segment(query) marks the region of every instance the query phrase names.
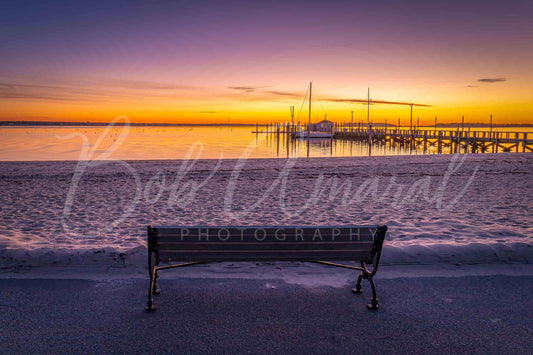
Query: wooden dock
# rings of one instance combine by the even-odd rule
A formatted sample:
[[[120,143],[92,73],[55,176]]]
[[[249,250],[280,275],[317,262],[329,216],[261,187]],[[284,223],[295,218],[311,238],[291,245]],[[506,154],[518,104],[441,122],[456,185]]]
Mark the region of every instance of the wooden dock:
[[[447,130],[441,129],[397,128],[374,128],[370,125],[359,124],[355,127],[348,124],[337,123],[332,129],[333,136],[330,140],[349,140],[366,142],[369,144],[380,143],[426,150],[430,147],[436,147],[440,153],[443,147],[448,151],[461,153],[510,152],[533,152],[533,132],[495,131],[490,131],[463,129]],[[253,133],[260,134],[287,135],[288,139],[296,139],[295,132],[299,130],[306,130],[305,126],[289,124],[267,124],[260,130],[258,125]]]
[[[528,139],[528,132],[479,131],[461,130],[444,130],[394,129],[382,128],[378,129],[366,128],[358,128],[353,130],[344,129],[339,131],[334,132],[334,139],[352,139],[371,142],[383,142],[427,150],[428,147],[437,147],[438,151],[442,151],[442,147],[449,147],[451,152],[468,152],[472,153],[485,152],[491,152],[496,153],[500,151],[505,152],[529,152],[533,151],[533,134],[529,134],[530,139]]]

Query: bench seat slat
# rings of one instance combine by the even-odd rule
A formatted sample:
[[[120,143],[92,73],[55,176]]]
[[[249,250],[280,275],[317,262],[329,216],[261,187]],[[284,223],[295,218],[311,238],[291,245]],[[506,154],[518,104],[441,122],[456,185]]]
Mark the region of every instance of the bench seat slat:
[[[222,250],[212,251],[184,251],[160,252],[160,259],[163,261],[237,261],[290,260],[294,261],[323,260],[368,260],[371,256],[370,252],[366,251],[327,250],[319,251],[315,250],[311,251],[305,250],[278,250],[274,251],[268,250],[259,250],[240,251]]]
[[[196,240],[200,239],[214,241],[220,240],[229,241],[244,241],[248,240],[273,241],[279,241],[284,238],[287,240],[292,240],[317,241],[321,239],[328,240],[336,239],[341,240],[350,240],[345,238],[347,238],[371,240],[377,231],[377,226],[332,226],[319,228],[309,227],[217,227],[185,227],[157,228],[158,239],[161,241],[178,237],[184,240]]]
[[[273,235],[268,235],[264,237],[257,238],[252,235],[248,236],[234,235],[219,237],[215,235],[206,238],[205,236],[191,235],[182,237],[179,235],[166,235],[162,236],[158,234],[157,239],[158,243],[181,242],[185,243],[212,242],[224,242],[228,243],[232,242],[237,243],[253,243],[257,242],[266,243],[270,242],[274,243],[295,242],[303,243],[304,242],[333,242],[366,241],[373,242],[374,237],[370,232],[365,234],[351,236],[347,233],[342,234],[333,238],[329,235],[323,234],[321,238],[317,236],[309,235],[303,237],[291,235],[286,235],[284,238]]]
[[[229,258],[213,257],[208,257],[204,256],[200,257],[192,257],[184,258],[186,257],[162,259],[160,260],[164,262],[265,262],[288,261],[299,261],[303,262],[308,261],[352,261],[363,260],[364,256],[349,256],[341,257],[337,255],[335,256],[312,257],[302,256],[297,258],[290,256],[279,256],[281,255],[269,256],[264,256],[258,257],[233,257]],[[366,260],[366,265],[373,265],[373,260]]]
[[[330,230],[331,228],[344,229],[350,229],[348,228],[356,229],[358,228],[362,230],[367,229],[376,229],[380,227],[380,225],[341,225],[319,226],[300,226],[296,225],[296,226],[225,226],[154,226],[151,228],[157,229],[159,233],[179,233],[183,229],[189,229],[190,231],[197,230],[205,231],[207,228],[211,231],[216,231],[220,229],[237,230],[253,231],[258,229],[269,230],[283,229],[287,231],[291,230],[300,229],[304,231],[309,231],[313,232],[317,229],[326,230]]]
[[[356,242],[314,243],[293,242],[263,243],[228,243],[220,242],[218,243],[159,243],[158,248],[159,252],[195,250],[232,250],[236,251],[247,250],[358,250],[370,252],[373,246],[372,242]]]

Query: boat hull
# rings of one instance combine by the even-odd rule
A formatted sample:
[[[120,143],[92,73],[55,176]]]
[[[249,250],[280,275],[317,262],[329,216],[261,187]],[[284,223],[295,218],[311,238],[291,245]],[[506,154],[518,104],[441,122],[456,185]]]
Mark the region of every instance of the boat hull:
[[[332,133],[327,132],[323,132],[311,131],[309,132],[303,131],[299,132],[296,132],[295,135],[296,138],[303,138],[307,139],[307,138],[311,139],[316,138],[322,138],[320,139],[327,138],[332,138]]]

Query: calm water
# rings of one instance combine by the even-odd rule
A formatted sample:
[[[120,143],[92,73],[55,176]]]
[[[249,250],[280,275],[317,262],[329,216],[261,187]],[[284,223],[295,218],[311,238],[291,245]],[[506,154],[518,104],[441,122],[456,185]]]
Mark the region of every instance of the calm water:
[[[437,154],[437,147],[430,147],[426,151],[386,145],[369,145],[361,142],[332,140],[313,140],[309,143],[304,140],[286,140],[284,136],[261,134],[251,134],[255,127],[198,126],[164,127],[130,127],[127,133],[123,127],[113,127],[106,132],[106,127],[85,127],[34,126],[36,127],[0,127],[0,161],[78,160],[83,147],[93,152],[91,159],[149,160],[162,159],[184,159],[196,156],[200,159],[239,158],[244,154],[250,158],[301,157],[327,157],[366,156],[424,154]],[[525,132],[532,130],[528,128],[497,129],[492,130]],[[101,155],[109,149],[109,155]],[[450,153],[444,149],[443,153]]]

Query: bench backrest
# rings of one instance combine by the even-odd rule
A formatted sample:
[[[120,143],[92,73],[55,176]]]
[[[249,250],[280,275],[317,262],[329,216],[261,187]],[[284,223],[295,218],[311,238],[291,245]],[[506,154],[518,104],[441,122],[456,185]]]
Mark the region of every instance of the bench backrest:
[[[222,227],[203,226],[179,227],[148,227],[148,244],[149,252],[155,252],[157,261],[296,261],[339,260],[354,260],[372,263],[375,257],[380,254],[387,227],[375,225],[369,226],[357,226],[328,226],[314,227],[304,226],[278,227],[274,226],[264,227],[247,226],[239,227],[234,226]]]

